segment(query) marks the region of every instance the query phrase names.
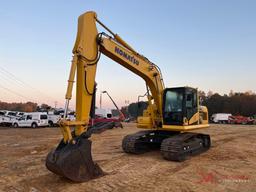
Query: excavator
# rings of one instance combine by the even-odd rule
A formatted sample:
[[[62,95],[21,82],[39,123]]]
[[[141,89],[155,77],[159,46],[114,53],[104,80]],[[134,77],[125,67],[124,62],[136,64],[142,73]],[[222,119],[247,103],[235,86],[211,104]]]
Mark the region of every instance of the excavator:
[[[73,50],[73,58],[68,82],[67,91],[65,96],[66,100],[64,118],[59,121],[61,132],[63,137],[57,147],[48,153],[46,160],[46,167],[52,172],[75,182],[84,182],[102,176],[106,174],[92,158],[91,151],[91,131],[88,127],[91,111],[93,111],[93,103],[95,103],[95,79],[97,67],[101,54],[103,54],[114,61],[142,78],[146,84],[148,107],[144,110],[143,115],[137,118],[137,127],[143,129],[136,133],[125,136],[122,141],[122,148],[125,153],[140,154],[156,149],[160,149],[163,158],[170,161],[183,161],[193,156],[207,151],[211,145],[210,135],[195,132],[194,130],[208,128],[208,111],[206,107],[199,104],[199,97],[197,89],[188,86],[183,87],[165,88],[160,68],[144,56],[136,51],[117,34],[113,33],[110,29],[99,20],[95,12],[91,11],[83,14],[79,17],[77,34],[75,44]],[[76,120],[72,121],[67,120],[66,116],[72,95],[73,85],[76,77]],[[98,24],[105,32],[99,33],[97,29]]]

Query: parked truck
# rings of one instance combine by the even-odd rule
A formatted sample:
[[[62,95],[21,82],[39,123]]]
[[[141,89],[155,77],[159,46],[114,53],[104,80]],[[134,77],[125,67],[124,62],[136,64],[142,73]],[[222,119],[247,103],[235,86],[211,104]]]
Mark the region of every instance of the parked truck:
[[[14,121],[18,119],[20,117],[17,117],[17,113],[19,113],[14,111],[1,110],[0,113],[0,125],[3,126],[11,126],[13,122]]]
[[[1,111],[0,112],[0,125],[3,126],[7,126],[11,125],[11,117],[7,117],[5,114],[5,112]]]
[[[232,114],[228,113],[215,113],[217,114],[213,114],[210,119],[213,123],[224,123],[224,124],[229,122],[229,116],[232,116]]]
[[[239,115],[235,115],[237,116],[229,116],[229,124],[244,124],[242,125],[249,124],[254,124],[254,119],[252,118]]]

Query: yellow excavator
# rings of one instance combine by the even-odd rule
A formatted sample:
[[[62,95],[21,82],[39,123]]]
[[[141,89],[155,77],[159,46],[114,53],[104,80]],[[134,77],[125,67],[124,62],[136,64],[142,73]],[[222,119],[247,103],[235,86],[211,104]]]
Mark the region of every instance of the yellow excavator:
[[[78,18],[78,28],[76,40],[73,50],[73,57],[66,95],[66,100],[64,117],[60,122],[60,127],[63,137],[58,146],[49,153],[46,159],[46,167],[54,173],[76,182],[83,182],[104,175],[103,171],[97,164],[93,162],[91,154],[91,140],[89,140],[92,133],[88,126],[90,116],[93,106],[95,95],[95,79],[97,64],[100,58],[101,54],[103,54],[142,78],[146,83],[148,103],[148,107],[137,120],[137,127],[145,130],[123,137],[122,146],[123,151],[127,153],[138,154],[144,153],[153,149],[159,148],[164,159],[172,161],[183,161],[189,157],[203,152],[209,149],[211,145],[210,136],[202,133],[191,132],[191,130],[200,129],[209,127],[208,120],[208,111],[206,107],[199,105],[199,98],[197,89],[188,87],[165,88],[161,72],[158,66],[136,51],[118,35],[114,33],[98,19],[96,13],[91,11],[85,13]],[[72,90],[76,74],[76,121],[70,121],[66,119],[69,102],[72,96]],[[104,28],[108,33],[97,31],[97,24]]]

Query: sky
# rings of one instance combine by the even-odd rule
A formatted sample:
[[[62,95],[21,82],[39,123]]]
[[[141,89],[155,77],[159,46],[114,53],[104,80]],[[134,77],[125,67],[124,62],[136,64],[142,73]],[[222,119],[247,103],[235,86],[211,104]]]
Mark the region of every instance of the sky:
[[[136,50],[158,65],[162,71],[166,87],[187,86],[197,87],[207,93],[209,90],[223,94],[232,90],[241,92],[251,90],[256,92],[256,1],[252,0],[165,0],[157,1],[149,0],[131,1],[99,0],[12,0],[8,1],[0,0],[0,100],[8,102],[24,102],[29,100],[39,103],[46,103],[53,106],[62,107],[63,105],[72,56],[72,50],[76,36],[78,16],[87,11],[94,10],[97,14],[99,19],[113,31],[118,34]],[[126,100],[130,103],[137,101],[137,97],[145,93],[145,83],[142,79],[105,56],[102,56],[98,64],[96,79],[98,84],[97,105],[99,107],[99,96],[101,91],[107,91],[120,106],[124,106]],[[104,93],[103,102],[103,108],[115,108],[108,98]],[[72,99],[71,107],[75,107],[75,99]]]

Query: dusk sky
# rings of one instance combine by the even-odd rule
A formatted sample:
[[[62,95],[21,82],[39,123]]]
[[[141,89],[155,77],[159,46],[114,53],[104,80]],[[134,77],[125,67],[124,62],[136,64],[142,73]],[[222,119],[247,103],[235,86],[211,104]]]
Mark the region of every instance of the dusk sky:
[[[206,92],[210,90],[224,94],[232,90],[241,92],[249,90],[256,91],[256,1],[252,0],[169,0],[155,1],[143,0],[139,1],[133,0],[129,1],[85,0],[15,0],[6,1],[0,0],[0,100],[8,102],[24,102],[29,100],[40,103],[46,103],[54,106],[54,102],[57,101],[57,106],[62,108],[65,94],[72,56],[72,50],[76,35],[78,16],[87,11],[94,10],[97,14],[99,19],[113,31],[118,34],[136,50],[158,65],[162,71],[166,87],[184,86],[186,85],[196,87]],[[120,107],[124,105],[126,99],[131,103],[136,101],[138,96],[145,93],[145,83],[141,78],[106,57],[102,56],[99,62],[96,80],[98,84],[98,97],[100,91],[107,90]],[[105,94],[103,100],[103,107],[114,108]],[[74,98],[70,106],[74,106]],[[99,98],[96,104],[99,105]]]

